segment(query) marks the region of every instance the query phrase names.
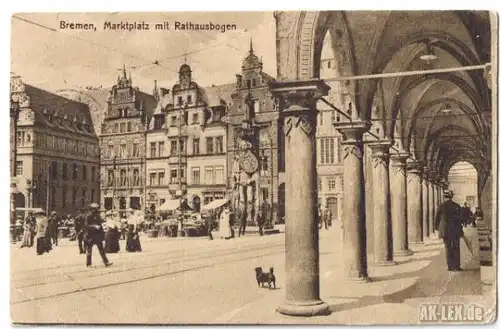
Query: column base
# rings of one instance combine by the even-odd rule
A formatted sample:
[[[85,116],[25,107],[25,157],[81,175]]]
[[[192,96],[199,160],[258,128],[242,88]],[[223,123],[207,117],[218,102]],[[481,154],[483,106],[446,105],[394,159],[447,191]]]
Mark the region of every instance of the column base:
[[[425,245],[424,241],[418,241],[416,242],[409,242],[410,245],[417,246],[421,246]]]
[[[366,277],[347,277],[346,276],[345,281],[349,282],[358,283],[368,283],[374,281],[368,276],[364,276]]]
[[[373,261],[370,265],[383,267],[386,266],[390,266],[397,265],[397,262],[396,262],[392,260],[388,260],[384,261]]]
[[[414,252],[408,249],[407,250],[395,251],[394,250],[393,254],[395,257],[399,257],[410,256],[414,254]]]
[[[280,314],[292,316],[312,317],[313,316],[327,315],[331,313],[330,309],[328,304],[320,300],[308,301],[295,301],[285,300],[285,302],[276,309]]]

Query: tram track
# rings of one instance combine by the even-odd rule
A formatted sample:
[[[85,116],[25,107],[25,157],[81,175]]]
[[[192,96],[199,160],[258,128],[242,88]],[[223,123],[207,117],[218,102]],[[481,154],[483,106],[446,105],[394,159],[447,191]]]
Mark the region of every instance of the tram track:
[[[284,252],[284,243],[280,243],[256,248],[253,244],[251,249],[242,251],[240,250],[237,254],[233,251],[229,252],[219,253],[209,257],[203,256],[193,257],[188,260],[184,259],[174,263],[160,264],[138,267],[131,269],[125,269],[118,271],[101,273],[91,277],[86,277],[81,280],[74,278],[70,273],[64,273],[67,279],[54,284],[69,282],[75,283],[79,288],[58,293],[26,298],[18,301],[11,301],[11,305],[16,305],[31,302],[54,298],[106,288],[124,285],[164,277],[195,271],[217,266],[223,264],[230,264],[273,255],[279,254]],[[158,273],[141,276],[142,272],[137,273],[138,277],[104,284],[97,284],[93,286],[83,287],[82,282],[86,279],[95,279],[96,277],[124,273],[131,274],[132,271],[139,271],[156,268]],[[261,253],[257,252],[268,249],[278,249],[269,252]],[[27,295],[25,291],[20,291],[24,298]],[[181,268],[173,269],[171,267],[181,266]],[[250,255],[242,256],[242,253],[246,254],[250,253]],[[169,267],[162,271],[161,267]],[[33,285],[25,288],[34,287],[38,285]],[[24,289],[19,287],[13,289]],[[201,261],[202,265],[197,265]]]

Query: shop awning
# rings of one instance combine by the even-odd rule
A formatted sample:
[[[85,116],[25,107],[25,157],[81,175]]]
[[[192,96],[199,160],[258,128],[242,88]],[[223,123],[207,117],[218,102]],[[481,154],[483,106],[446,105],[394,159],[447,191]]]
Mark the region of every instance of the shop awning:
[[[229,200],[227,199],[216,199],[204,206],[203,205],[203,210],[212,210],[220,207],[226,204]]]
[[[178,209],[180,205],[180,201],[178,199],[174,199],[172,200],[167,200],[159,207],[159,211],[172,211]]]

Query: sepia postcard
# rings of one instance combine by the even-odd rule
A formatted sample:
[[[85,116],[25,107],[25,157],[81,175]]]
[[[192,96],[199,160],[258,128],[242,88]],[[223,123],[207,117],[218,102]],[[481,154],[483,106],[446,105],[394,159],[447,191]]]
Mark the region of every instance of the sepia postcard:
[[[10,315],[13,324],[222,324],[246,324],[419,325],[487,324],[497,321],[497,208],[498,14],[484,11],[270,11],[266,12],[176,12],[16,13],[11,16],[10,136]]]

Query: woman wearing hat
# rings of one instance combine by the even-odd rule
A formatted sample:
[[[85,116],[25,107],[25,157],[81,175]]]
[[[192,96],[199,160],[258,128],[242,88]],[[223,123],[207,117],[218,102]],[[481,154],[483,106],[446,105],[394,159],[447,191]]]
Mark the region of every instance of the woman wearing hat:
[[[35,212],[36,228],[36,246],[37,254],[40,255],[51,250],[50,238],[48,234],[48,227],[49,223],[48,219],[43,210],[40,209]]]
[[[105,243],[105,253],[115,253],[119,252],[120,248],[119,243],[119,238],[118,223],[114,220],[112,211],[107,211],[105,214],[107,230],[106,234]]]
[[[126,245],[126,250],[130,252],[141,252],[142,249],[139,237],[138,226],[138,218],[133,209],[127,209],[128,217],[128,225]]]

